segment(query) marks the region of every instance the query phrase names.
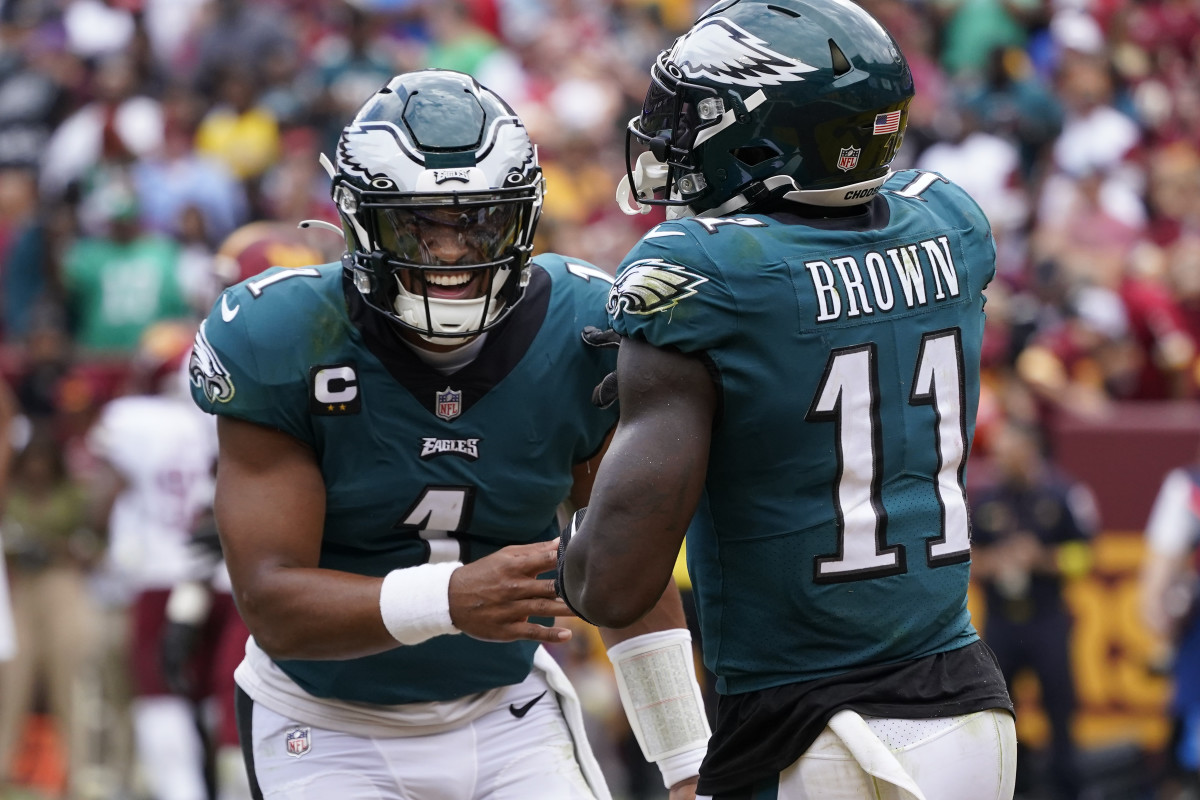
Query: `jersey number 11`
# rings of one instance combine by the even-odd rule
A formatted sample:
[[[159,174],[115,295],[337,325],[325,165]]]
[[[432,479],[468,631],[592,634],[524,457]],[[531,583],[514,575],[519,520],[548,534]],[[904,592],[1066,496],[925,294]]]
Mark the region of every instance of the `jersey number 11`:
[[[906,557],[904,544],[886,545],[886,514],[882,500],[880,463],[883,457],[879,383],[874,342],[832,350],[816,395],[805,418],[807,422],[833,422],[837,427],[838,475],[835,492],[839,540],[838,553],[815,558],[814,581],[818,583],[845,582],[905,573]],[[971,557],[964,477],[967,452],[961,335],[957,327],[923,335],[908,400],[909,405],[932,405],[937,420],[934,435],[937,456],[936,493],[941,510],[941,535],[926,539],[926,560],[931,567],[962,563]]]

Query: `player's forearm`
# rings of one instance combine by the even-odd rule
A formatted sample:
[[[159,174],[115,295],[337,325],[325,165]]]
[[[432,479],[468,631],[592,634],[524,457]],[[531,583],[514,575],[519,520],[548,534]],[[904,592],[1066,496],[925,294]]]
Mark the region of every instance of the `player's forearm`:
[[[647,633],[673,629],[683,629],[687,626],[679,591],[672,578],[667,588],[662,594],[655,606],[634,624],[624,628],[600,628],[599,632],[606,647],[611,647],[616,644]]]
[[[618,362],[621,420],[599,469],[585,517],[565,549],[561,587],[572,607],[599,626],[624,629],[636,622],[658,602],[670,578],[682,541],[704,490],[713,421],[717,406],[716,391],[707,367],[701,360],[630,339],[622,343]]]
[[[566,548],[564,570],[565,585],[571,605],[592,623],[611,629],[624,629],[639,622],[662,598],[696,501],[685,475],[703,467],[695,463],[690,470],[673,470],[638,448],[621,451],[613,449],[602,467],[620,476],[613,484],[594,494],[578,533]],[[688,457],[672,453],[667,459]]]
[[[250,580],[233,582],[239,610],[259,646],[274,659],[317,659],[340,660],[372,655],[399,646],[384,624],[380,611],[380,593],[383,579],[318,568],[275,567],[258,571]]]

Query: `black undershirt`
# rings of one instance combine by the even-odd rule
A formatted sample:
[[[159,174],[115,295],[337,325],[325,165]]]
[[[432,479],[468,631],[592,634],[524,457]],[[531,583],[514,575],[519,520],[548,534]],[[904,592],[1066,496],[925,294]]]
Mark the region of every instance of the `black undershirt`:
[[[863,715],[888,718],[927,719],[954,716],[996,708],[1013,711],[1012,703],[993,653],[981,640],[961,648],[909,661],[860,669],[828,678],[780,686],[744,694],[720,696],[717,706],[716,725],[701,769],[697,794],[713,796],[713,800],[747,800],[760,781],[777,779],[778,773],[797,760],[811,745],[837,711],[849,708]]]

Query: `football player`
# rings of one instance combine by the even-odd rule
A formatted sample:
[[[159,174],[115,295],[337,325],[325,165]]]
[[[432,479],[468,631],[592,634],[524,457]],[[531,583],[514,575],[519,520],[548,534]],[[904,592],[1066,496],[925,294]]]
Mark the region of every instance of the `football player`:
[[[994,274],[994,246],[987,220],[968,195],[936,173],[889,170],[904,133],[914,80],[892,36],[859,6],[839,0],[733,0],[716,4],[655,63],[642,111],[627,127],[627,173],[617,197],[627,212],[665,205],[668,220],[649,231],[622,262],[607,304],[611,323],[621,338],[616,379],[622,415],[587,508],[563,535],[561,594],[585,619],[617,627],[639,618],[663,590],[694,509],[708,520],[686,534],[706,664],[718,679],[717,719],[696,794],[716,798],[1012,798],[1015,766],[1012,706],[993,655],[975,633],[966,606],[970,546],[964,475],[977,407],[985,288]]]
[[[532,257],[533,236],[542,205],[543,181],[534,148],[520,119],[500,97],[460,72],[427,70],[397,76],[365,103],[343,134],[328,169],[347,250],[340,263],[268,271],[225,290],[197,334],[190,367],[196,403],[218,416],[219,447],[215,515],[238,606],[253,636],[236,674],[241,741],[256,797],[420,800],[427,798],[563,800],[610,797],[582,732],[579,704],[559,667],[541,644],[563,642],[570,632],[550,619],[568,613],[553,588],[557,508],[565,501],[581,507],[617,414],[590,404],[592,388],[615,367],[615,353],[586,345],[579,331],[605,322],[604,302],[612,278],[590,264],[550,253]],[[674,798],[690,798],[707,736],[694,673],[667,705],[682,722],[653,752]],[[654,642],[689,642],[677,591],[671,590],[640,623],[607,639],[627,652]]]
[[[200,700],[173,692],[161,670],[158,657],[167,629],[172,588],[204,571],[203,560],[190,546],[192,523],[212,501],[212,465],[216,452],[211,419],[198,411],[188,397],[188,385],[183,369],[196,328],[189,322],[180,321],[155,323],[143,332],[126,393],[106,403],[87,435],[87,445],[96,462],[92,479],[98,508],[107,509],[108,543],[102,573],[113,597],[130,597],[128,655],[133,694],[131,713],[137,762],[153,797],[163,800],[203,800],[206,796],[204,741],[197,727],[194,701]],[[215,642],[214,630],[204,631],[200,650]]]

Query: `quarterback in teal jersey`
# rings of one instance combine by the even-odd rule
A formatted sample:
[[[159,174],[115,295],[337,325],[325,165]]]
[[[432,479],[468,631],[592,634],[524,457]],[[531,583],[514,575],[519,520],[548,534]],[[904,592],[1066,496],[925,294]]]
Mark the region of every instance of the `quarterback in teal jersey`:
[[[971,624],[966,601],[971,556],[964,474],[975,423],[986,286],[994,275],[995,252],[988,221],[970,197],[938,174],[889,169],[903,136],[914,85],[908,65],[891,36],[860,7],[840,0],[726,0],[715,5],[655,63],[642,112],[628,127],[627,172],[617,198],[628,212],[666,205],[668,220],[647,233],[622,262],[607,303],[611,326],[622,337],[616,380],[622,415],[588,506],[563,533],[559,593],[580,615],[601,625],[626,625],[650,609],[665,585],[685,531],[706,665],[717,675],[717,718],[697,789],[699,798],[1011,798],[1016,765],[1012,706],[994,658]],[[704,524],[687,525],[698,508]]]
[[[499,97],[460,72],[427,70],[397,76],[368,101],[344,132],[329,168],[347,250],[340,264],[267,270],[224,291],[197,335],[190,366],[195,401],[217,417],[220,442],[215,513],[239,609],[252,634],[237,677],[240,740],[257,797],[424,800],[608,798],[608,793],[583,735],[577,700],[553,658],[538,645],[570,636],[551,619],[568,613],[545,574],[554,568],[560,504],[583,505],[617,413],[591,405],[592,388],[615,367],[615,356],[582,341],[581,329],[605,324],[604,304],[612,278],[588,263],[550,254],[531,257],[544,186],[535,150],[520,120]],[[604,637],[613,647],[635,647],[644,638],[687,635],[677,592],[670,590],[642,623]],[[669,773],[678,799],[691,797],[702,749]]]

